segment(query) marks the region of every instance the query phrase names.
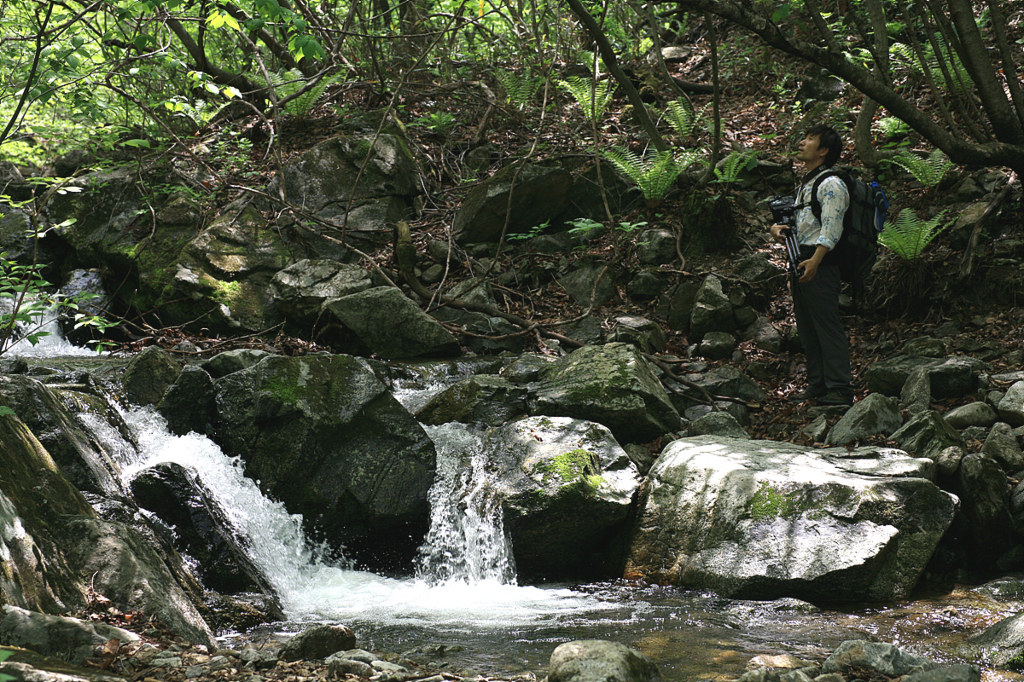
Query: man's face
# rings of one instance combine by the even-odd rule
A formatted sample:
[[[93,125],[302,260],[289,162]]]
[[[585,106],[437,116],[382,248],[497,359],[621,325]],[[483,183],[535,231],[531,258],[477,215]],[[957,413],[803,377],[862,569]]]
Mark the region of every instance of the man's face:
[[[797,159],[807,164],[818,165],[823,162],[829,151],[827,147],[819,147],[820,140],[820,136],[816,135],[808,135],[798,145]]]

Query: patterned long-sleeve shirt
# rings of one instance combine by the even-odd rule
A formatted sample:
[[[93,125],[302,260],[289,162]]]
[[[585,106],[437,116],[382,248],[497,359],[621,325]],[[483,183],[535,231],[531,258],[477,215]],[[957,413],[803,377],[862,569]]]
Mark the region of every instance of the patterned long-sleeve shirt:
[[[848,189],[842,179],[833,175],[826,178],[819,185],[817,195],[822,208],[820,222],[815,218],[811,206],[811,192],[816,176],[812,176],[799,189],[796,198],[797,209],[795,215],[797,237],[799,244],[813,246],[822,245],[832,250],[842,235],[844,215],[850,204]]]

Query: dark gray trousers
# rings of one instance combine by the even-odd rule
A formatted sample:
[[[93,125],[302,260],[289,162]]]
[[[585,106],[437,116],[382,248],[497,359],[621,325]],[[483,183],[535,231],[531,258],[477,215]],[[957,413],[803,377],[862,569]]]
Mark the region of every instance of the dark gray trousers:
[[[844,331],[839,313],[838,297],[841,282],[838,265],[821,264],[812,282],[802,284],[791,280],[795,315],[799,337],[805,351],[809,392],[822,393],[835,390],[852,396],[853,392],[848,338]]]

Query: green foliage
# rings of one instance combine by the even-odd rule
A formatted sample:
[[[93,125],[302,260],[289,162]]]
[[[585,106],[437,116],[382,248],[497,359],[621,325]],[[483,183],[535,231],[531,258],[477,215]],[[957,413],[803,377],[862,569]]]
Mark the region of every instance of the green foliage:
[[[910,131],[910,126],[897,117],[883,117],[874,122],[874,127],[887,139],[908,135]]]
[[[327,89],[335,82],[335,78],[324,77],[308,90],[292,99],[288,99],[305,87],[308,81],[298,69],[290,69],[282,75],[271,74],[272,84],[276,91],[280,100],[287,100],[284,104],[284,109],[286,113],[300,119],[306,118]]]
[[[507,102],[521,111],[531,102],[541,83],[540,79],[535,77],[527,70],[521,75],[514,72],[499,69],[494,73],[505,91]]]
[[[641,157],[629,149],[621,147],[614,147],[602,152],[603,156],[639,187],[649,205],[654,204],[662,200],[686,166],[677,159],[672,151],[652,152],[645,157]]]
[[[458,122],[457,118],[452,114],[444,111],[435,111],[426,116],[420,117],[413,121],[412,125],[423,127],[427,129],[431,132],[438,135],[447,135],[455,126]]]
[[[685,138],[689,136],[693,130],[697,119],[697,116],[690,100],[684,97],[668,102],[664,117],[681,138]]]
[[[924,73],[926,69],[935,82],[940,85],[944,84],[950,90],[954,92],[962,92],[965,87],[969,89],[973,86],[973,81],[956,53],[952,51],[940,39],[938,55],[929,42],[923,43],[921,48],[924,56],[924,64],[912,47],[903,43],[893,42],[890,46],[890,55],[899,63],[903,64],[916,72]],[[953,83],[946,82],[945,76],[940,65],[940,61],[946,64],[947,71]]]
[[[926,187],[933,187],[940,182],[952,164],[941,150],[936,149],[925,159],[906,152],[902,152],[893,157],[892,162],[900,166],[909,172]]]
[[[598,81],[594,81],[588,78],[570,77],[565,80],[557,80],[558,84],[572,95],[582,108],[588,119],[594,121],[600,121],[613,97],[614,91],[614,83],[609,79]]]
[[[540,235],[550,224],[550,220],[548,220],[531,228],[526,232],[511,234],[507,235],[506,239],[510,241],[523,241]]]
[[[715,182],[722,183],[732,183],[738,180],[740,173],[746,170],[750,170],[756,165],[757,151],[753,150],[744,152],[738,150],[734,150],[727,156],[719,166],[714,169],[714,173],[716,177]]]
[[[946,212],[945,210],[928,221],[920,219],[912,209],[903,209],[895,223],[886,227],[879,235],[879,241],[903,260],[911,261],[917,259],[932,240],[939,235],[946,225],[939,225]]]

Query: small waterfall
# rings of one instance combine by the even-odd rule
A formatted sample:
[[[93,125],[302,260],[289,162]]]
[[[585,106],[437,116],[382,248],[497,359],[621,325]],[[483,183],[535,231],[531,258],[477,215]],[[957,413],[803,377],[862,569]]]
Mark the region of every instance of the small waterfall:
[[[192,433],[180,437],[169,433],[162,417],[145,408],[124,415],[139,445],[137,459],[123,470],[126,481],[144,468],[162,462],[173,462],[195,469],[204,485],[214,494],[236,532],[244,539],[241,545],[277,592],[290,619],[338,621],[366,627],[399,626],[494,629],[578,615],[581,609],[602,610],[611,607],[591,597],[566,589],[515,586],[511,554],[497,515],[476,504],[483,522],[459,520],[457,510],[445,508],[451,499],[444,491],[457,495],[463,487],[478,499],[486,499],[486,485],[472,476],[461,479],[461,448],[471,448],[476,471],[482,472],[483,457],[475,437],[458,424],[430,430],[442,434],[438,467],[444,472],[436,489],[433,519],[441,527],[431,530],[421,556],[422,578],[394,579],[323,562],[317,548],[309,545],[301,529],[301,516],[289,514],[282,504],[266,498],[253,481],[245,477],[239,458],[229,458],[208,438]],[[452,567],[444,566],[450,555]]]
[[[229,524],[242,540],[240,544],[278,593],[285,608],[307,581],[310,568],[316,563],[316,550],[309,547],[301,527],[301,516],[289,514],[282,504],[270,500],[263,495],[254,481],[245,477],[240,458],[228,458],[217,445],[206,437],[193,433],[181,437],[170,434],[162,417],[149,409],[134,409],[125,414],[126,421],[132,429],[139,447],[137,460],[124,468],[122,477],[126,483],[142,469],[164,462],[172,462],[193,469],[207,489],[215,494]]]
[[[438,584],[454,581],[469,582],[493,581],[501,584],[515,584],[516,575],[510,542],[504,530],[499,501],[490,486],[486,467],[487,459],[479,437],[462,424],[454,423],[426,428],[437,449],[437,479],[430,493],[431,515],[430,530],[421,549],[417,569],[418,576],[429,583]]]
[[[66,340],[62,332],[59,320],[59,310],[49,309],[34,317],[30,329],[47,333],[40,337],[34,346],[26,337],[21,339],[12,345],[8,351],[9,356],[42,357],[85,356],[97,356],[97,351],[87,348],[76,346]]]

